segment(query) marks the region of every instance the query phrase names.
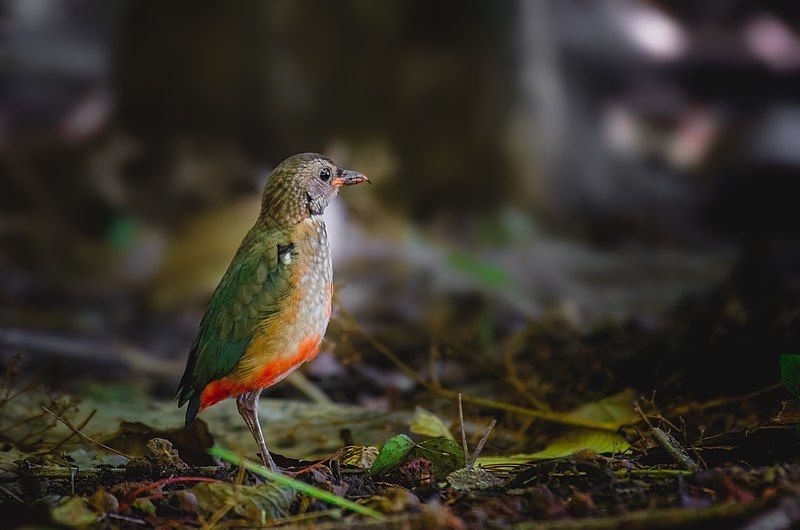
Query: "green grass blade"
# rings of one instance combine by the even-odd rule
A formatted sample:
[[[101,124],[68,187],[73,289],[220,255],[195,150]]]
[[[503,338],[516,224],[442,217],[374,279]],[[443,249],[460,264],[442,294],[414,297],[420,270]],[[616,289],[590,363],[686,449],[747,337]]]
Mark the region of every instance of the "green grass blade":
[[[297,480],[272,472],[261,465],[242,459],[235,453],[217,446],[209,448],[209,454],[226,461],[244,467],[248,470],[267,478],[279,485],[287,487],[295,491],[311,496],[320,500],[352,511],[356,513],[380,520],[384,519],[383,514],[374,510]]]

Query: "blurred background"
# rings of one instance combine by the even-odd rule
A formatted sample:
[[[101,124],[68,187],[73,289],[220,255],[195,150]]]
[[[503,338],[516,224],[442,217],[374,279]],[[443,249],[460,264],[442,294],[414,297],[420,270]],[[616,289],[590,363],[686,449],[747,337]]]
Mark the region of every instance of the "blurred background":
[[[325,350],[305,374],[331,398],[388,410],[408,395],[415,383],[351,333],[353,318],[422,374],[485,396],[508,391],[486,387],[484,368],[515,373],[540,403],[563,407],[628,386],[685,393],[739,393],[777,381],[775,357],[800,347],[800,215],[800,9],[795,1],[698,0],[693,2],[552,0],[489,2],[368,1],[161,2],[112,0],[5,0],[0,11],[0,354],[22,354],[28,368],[58,387],[80,380],[124,380],[161,397],[170,398],[209,296],[257,213],[259,195],[269,170],[294,152],[317,151],[370,176],[373,186],[345,190],[326,214],[335,258],[336,306]],[[271,396],[299,396],[292,385],[280,385]],[[566,367],[588,362],[589,374],[578,378]]]

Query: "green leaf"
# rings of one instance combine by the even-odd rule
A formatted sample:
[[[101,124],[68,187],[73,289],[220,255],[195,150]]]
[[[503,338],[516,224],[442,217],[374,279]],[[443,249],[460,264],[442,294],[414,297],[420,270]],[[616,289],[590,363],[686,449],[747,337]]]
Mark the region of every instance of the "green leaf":
[[[405,434],[399,434],[389,439],[384,445],[369,472],[371,476],[383,475],[391,471],[404,462],[414,458],[423,458],[431,462],[437,480],[445,480],[447,475],[457,469],[464,467],[465,463],[465,456],[462,447],[453,440],[445,437],[440,437],[424,440],[418,444],[414,442]]]
[[[435,477],[440,481],[444,481],[450,473],[465,466],[465,455],[462,447],[452,439],[442,437],[425,440],[416,445],[414,456],[418,456],[429,460],[433,466]]]
[[[84,527],[98,523],[98,514],[90,510],[85,500],[78,497],[74,497],[69,499],[64,503],[52,509],[51,514],[53,521],[62,525],[69,527]]]
[[[416,406],[413,420],[409,428],[412,433],[418,434],[434,438],[441,437],[445,437],[453,440],[454,438],[442,420],[432,413],[419,406]]]
[[[800,397],[800,355],[794,354],[782,354],[779,359],[780,372],[781,376],[781,380],[789,392],[793,394],[796,397]]]
[[[405,434],[398,434],[385,442],[378,456],[369,471],[370,476],[376,476],[384,474],[392,470],[402,463],[414,448],[416,444]]]

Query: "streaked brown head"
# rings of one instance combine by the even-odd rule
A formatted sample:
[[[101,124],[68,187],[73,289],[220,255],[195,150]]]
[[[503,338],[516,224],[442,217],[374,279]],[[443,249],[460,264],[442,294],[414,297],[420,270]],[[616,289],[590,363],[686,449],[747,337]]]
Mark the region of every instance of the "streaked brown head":
[[[271,221],[282,226],[288,226],[299,222],[313,215],[321,215],[342,186],[354,185],[370,181],[364,174],[353,171],[340,169],[331,159],[316,153],[302,153],[288,158],[279,164],[268,177],[262,198],[261,215],[262,220]]]

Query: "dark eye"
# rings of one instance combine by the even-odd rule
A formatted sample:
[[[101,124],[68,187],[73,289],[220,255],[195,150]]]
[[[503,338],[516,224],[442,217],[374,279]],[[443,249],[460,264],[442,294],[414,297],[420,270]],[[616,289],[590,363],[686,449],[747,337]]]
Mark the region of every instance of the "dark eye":
[[[330,178],[331,174],[329,169],[328,168],[324,168],[319,172],[319,177],[323,182],[327,182]]]

